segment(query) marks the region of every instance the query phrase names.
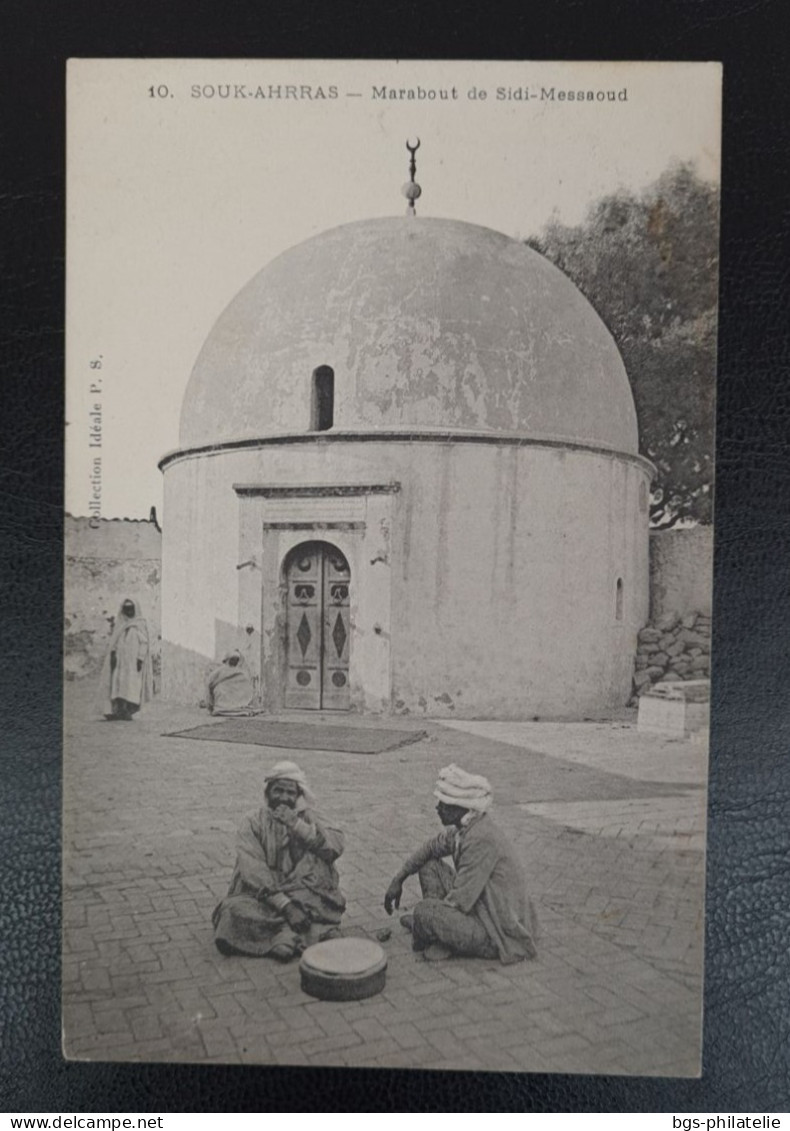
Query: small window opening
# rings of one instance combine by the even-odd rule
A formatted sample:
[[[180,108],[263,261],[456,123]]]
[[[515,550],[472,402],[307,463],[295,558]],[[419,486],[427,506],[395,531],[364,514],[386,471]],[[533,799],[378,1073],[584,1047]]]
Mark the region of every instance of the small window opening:
[[[618,578],[616,582],[616,607],[615,611],[616,615],[616,620],[621,621],[623,617],[623,582],[622,578]]]
[[[312,431],[322,431],[331,429],[333,425],[334,389],[334,370],[328,366],[320,366],[313,372],[312,425]]]

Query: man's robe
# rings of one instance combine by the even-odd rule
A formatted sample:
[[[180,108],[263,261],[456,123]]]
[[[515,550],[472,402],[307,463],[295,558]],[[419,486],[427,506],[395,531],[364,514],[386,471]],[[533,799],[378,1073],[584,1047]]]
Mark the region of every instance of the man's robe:
[[[289,830],[274,818],[268,807],[264,806],[244,819],[237,835],[237,861],[228,894],[214,911],[215,940],[222,941],[237,951],[254,956],[266,956],[276,944],[295,946],[316,941],[338,928],[345,905],[334,863],[342,853],[345,844],[342,833],[324,824],[311,809],[303,808],[293,829]],[[305,935],[297,935],[288,925],[282,910],[289,900],[309,916],[312,925]]]
[[[212,673],[207,682],[206,699],[209,711],[214,715],[231,714],[243,711],[251,706],[254,698],[253,684],[245,665],[241,663],[235,666],[224,663]]]
[[[408,874],[415,874],[430,860],[451,856],[455,867],[455,877],[444,902],[465,914],[476,917],[482,924],[502,963],[507,964],[534,957],[537,926],[533,905],[526,895],[524,873],[506,837],[489,815],[474,815],[463,827],[450,826],[424,844],[407,861]]]
[[[133,714],[141,705],[152,698],[152,670],[149,635],[146,621],[141,617],[127,618],[119,613],[100,675],[101,702],[102,712],[106,715],[114,713],[119,702],[128,706]]]

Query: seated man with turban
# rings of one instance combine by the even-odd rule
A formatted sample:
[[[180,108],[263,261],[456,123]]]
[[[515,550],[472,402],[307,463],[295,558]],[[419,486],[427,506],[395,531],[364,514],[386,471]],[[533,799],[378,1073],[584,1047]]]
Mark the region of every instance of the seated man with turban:
[[[384,905],[388,915],[399,906],[405,878],[418,873],[423,898],[411,916],[404,915],[400,921],[413,933],[413,950],[424,952],[425,959],[438,960],[457,955],[500,960],[504,965],[535,957],[536,924],[533,906],[526,895],[522,868],[507,839],[488,814],[493,793],[487,780],[450,765],[441,771],[433,794],[438,800],[436,810],[445,830],[426,842],[405,861],[386,891]],[[452,857],[454,869],[443,858]]]
[[[295,763],[284,761],[274,766],[264,779],[264,806],[246,816],[237,835],[237,861],[228,894],[211,916],[215,929],[215,944],[222,954],[266,955],[285,963],[299,954],[310,944],[339,936],[339,925],[345,905],[335,865],[344,848],[343,834],[322,822],[313,810],[313,800],[305,775]]]
[[[254,697],[254,688],[252,679],[244,659],[238,649],[226,654],[219,666],[210,673],[206,688],[205,702],[211,715],[250,715]]]

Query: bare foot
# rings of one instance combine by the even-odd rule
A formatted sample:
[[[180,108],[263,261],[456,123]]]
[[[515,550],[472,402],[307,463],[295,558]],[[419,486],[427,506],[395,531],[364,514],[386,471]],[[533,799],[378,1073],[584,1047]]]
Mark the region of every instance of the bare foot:
[[[425,960],[433,962],[443,961],[452,957],[452,951],[440,944],[436,943],[429,945],[423,952]]]
[[[294,948],[286,944],[276,944],[268,954],[277,961],[282,963],[286,963],[290,961],[295,957],[296,953]]]

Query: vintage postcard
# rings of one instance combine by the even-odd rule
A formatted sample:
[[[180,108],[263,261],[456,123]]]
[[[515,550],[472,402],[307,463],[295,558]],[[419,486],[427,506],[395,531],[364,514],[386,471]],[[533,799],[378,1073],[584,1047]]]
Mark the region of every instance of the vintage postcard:
[[[701,1064],[721,68],[712,64],[84,59],[68,64],[67,483],[65,625],[63,1040],[67,1058],[698,1076]]]

